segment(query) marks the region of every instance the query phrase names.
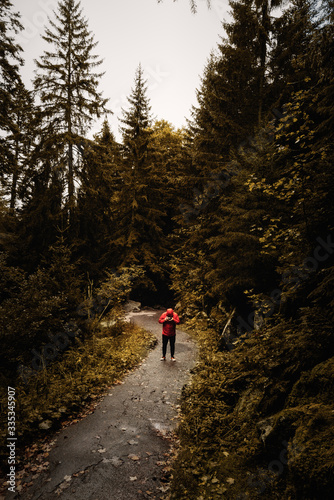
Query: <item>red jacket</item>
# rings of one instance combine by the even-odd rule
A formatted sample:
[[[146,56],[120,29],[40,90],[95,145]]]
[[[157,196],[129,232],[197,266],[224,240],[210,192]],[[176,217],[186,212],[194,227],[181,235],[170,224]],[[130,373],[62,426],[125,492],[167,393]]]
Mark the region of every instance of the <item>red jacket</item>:
[[[173,312],[172,319],[173,320],[168,320],[166,319],[168,315],[166,310],[165,314],[164,312],[159,319],[159,323],[163,324],[163,327],[162,334],[168,336],[174,336],[176,333],[176,324],[180,324],[180,320],[178,316],[175,312]]]

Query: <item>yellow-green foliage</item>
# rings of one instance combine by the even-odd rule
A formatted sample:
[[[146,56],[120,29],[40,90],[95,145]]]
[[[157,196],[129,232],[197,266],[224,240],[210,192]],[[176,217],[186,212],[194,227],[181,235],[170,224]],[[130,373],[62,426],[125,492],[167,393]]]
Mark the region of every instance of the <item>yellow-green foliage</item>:
[[[79,410],[85,402],[100,394],[129,370],[136,366],[157,340],[151,334],[131,324],[120,322],[109,328],[95,328],[92,332],[91,337],[83,341],[77,338],[72,347],[65,352],[62,358],[32,376],[26,385],[20,377],[15,384],[17,401],[16,408],[17,434],[21,443],[25,442],[27,437],[31,438],[39,429],[39,425],[42,421],[49,420],[55,428],[61,418]],[[1,430],[1,441],[6,435],[6,422],[2,421]],[[1,399],[5,409],[7,394],[2,393]],[[6,412],[2,412],[2,420],[6,416]]]
[[[268,326],[243,338],[236,349],[230,352],[218,352],[216,338],[208,331],[199,332],[199,342],[201,350],[199,361],[193,372],[192,384],[183,390],[181,422],[179,428],[180,448],[174,465],[171,500],[242,500],[262,498],[269,500],[281,498],[310,500],[316,498],[334,498],[334,417],[332,401],[334,382],[334,341],[330,321],[311,315],[303,317],[303,321],[283,321],[275,326]]]

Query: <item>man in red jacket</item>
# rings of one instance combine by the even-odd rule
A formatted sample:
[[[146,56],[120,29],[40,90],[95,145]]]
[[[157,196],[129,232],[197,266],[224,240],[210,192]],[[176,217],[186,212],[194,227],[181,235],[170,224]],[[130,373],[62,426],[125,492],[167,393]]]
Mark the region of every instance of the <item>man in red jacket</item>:
[[[159,319],[159,323],[163,324],[162,337],[162,356],[161,360],[164,361],[166,358],[166,354],[168,341],[170,341],[171,360],[176,361],[174,357],[175,348],[176,328],[176,324],[180,324],[180,320],[178,316],[173,310],[174,309],[169,308],[165,313],[163,313]]]

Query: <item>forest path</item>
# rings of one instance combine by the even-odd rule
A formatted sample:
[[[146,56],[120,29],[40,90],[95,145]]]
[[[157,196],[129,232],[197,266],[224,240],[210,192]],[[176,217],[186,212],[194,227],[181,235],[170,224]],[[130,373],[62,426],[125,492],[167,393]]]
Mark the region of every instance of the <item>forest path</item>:
[[[178,327],[176,340],[175,363],[169,360],[169,345],[166,361],[160,361],[161,353],[161,336],[162,326],[157,322],[162,312],[153,309],[131,314],[131,320],[158,336],[158,344],[138,368],[125,377],[121,384],[113,386],[96,408],[94,412],[82,420],[60,431],[55,438],[55,444],[48,459],[50,464],[49,469],[38,477],[28,491],[24,492],[23,496],[10,494],[6,498],[23,498],[27,500],[120,500],[157,499],[163,498],[166,485],[163,468],[171,445],[169,438],[177,423],[177,406],[182,388],[190,379],[190,369],[194,366],[197,353],[196,344]]]

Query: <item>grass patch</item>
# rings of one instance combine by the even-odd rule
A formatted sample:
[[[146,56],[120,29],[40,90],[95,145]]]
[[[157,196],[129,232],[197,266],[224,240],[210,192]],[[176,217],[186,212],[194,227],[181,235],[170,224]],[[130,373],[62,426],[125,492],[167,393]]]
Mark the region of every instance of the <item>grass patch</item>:
[[[127,372],[137,366],[147,353],[156,343],[156,338],[150,333],[130,323],[118,322],[109,328],[94,327],[89,337],[84,339],[75,338],[72,346],[63,354],[62,358],[54,362],[43,370],[36,372],[36,376],[30,377],[28,383],[24,383],[19,376],[15,382],[2,380],[1,403],[3,410],[1,416],[1,437],[2,457],[7,461],[6,441],[7,433],[7,385],[15,387],[16,395],[16,434],[20,448],[45,435],[46,431],[58,429],[64,419],[77,414],[88,403],[104,393],[109,386],[116,382]],[[20,454],[18,454],[18,466],[20,462]]]

